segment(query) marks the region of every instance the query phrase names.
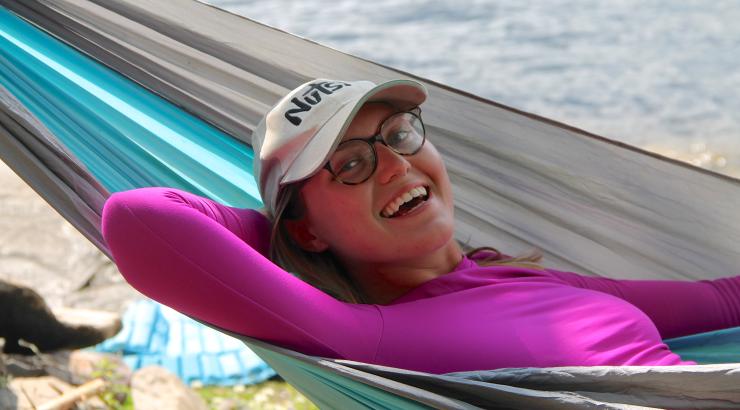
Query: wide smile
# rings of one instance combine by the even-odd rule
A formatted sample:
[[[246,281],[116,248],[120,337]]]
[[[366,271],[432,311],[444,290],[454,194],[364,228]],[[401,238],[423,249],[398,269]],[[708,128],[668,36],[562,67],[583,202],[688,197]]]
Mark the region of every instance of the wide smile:
[[[424,204],[429,198],[431,193],[429,187],[424,185],[412,188],[393,199],[384,207],[380,214],[384,218],[395,218],[409,214]]]

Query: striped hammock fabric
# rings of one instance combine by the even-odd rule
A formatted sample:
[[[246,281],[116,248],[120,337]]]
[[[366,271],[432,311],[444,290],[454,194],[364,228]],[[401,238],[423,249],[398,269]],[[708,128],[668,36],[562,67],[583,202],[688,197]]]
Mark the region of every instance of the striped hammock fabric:
[[[353,57],[194,1],[80,0],[0,1],[0,116],[0,157],[102,251],[108,253],[100,233],[100,211],[110,192],[153,185],[181,188],[233,206],[256,207],[260,205],[251,169],[250,133],[261,116],[283,93],[312,77],[381,80],[413,76]],[[534,246],[544,251],[548,266],[598,275],[631,278],[707,279],[740,273],[739,181],[664,158],[415,77],[427,85],[431,96],[424,110],[429,136],[445,157],[457,197],[458,238],[472,246],[489,245],[513,254]],[[740,365],[726,364],[664,368],[588,368],[520,369],[439,376],[347,361],[313,358],[236,334],[316,404],[328,408],[464,408],[487,407],[567,408],[622,408],[629,405],[668,407],[740,407]],[[739,351],[740,331],[732,330],[673,341],[681,353],[701,355],[707,343],[724,356],[705,357],[708,362],[731,360]]]

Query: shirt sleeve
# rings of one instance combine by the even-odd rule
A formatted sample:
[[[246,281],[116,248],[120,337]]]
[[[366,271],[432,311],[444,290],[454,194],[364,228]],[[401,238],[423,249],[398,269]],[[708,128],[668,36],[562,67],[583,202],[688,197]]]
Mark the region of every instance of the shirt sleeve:
[[[553,275],[574,286],[603,292],[623,299],[639,308],[651,318],[663,338],[677,337],[736,326],[740,326],[740,276],[712,280],[692,281],[662,280],[621,280],[599,277],[585,276],[573,273],[548,270]]]
[[[309,354],[340,358],[350,357],[356,360],[371,360],[376,352],[382,327],[381,316],[376,306],[340,302],[288,273],[267,259],[269,224],[264,216],[254,210],[229,207],[199,196],[171,188],[144,188],[112,194],[103,208],[102,231],[120,271],[130,284],[144,294],[185,314],[234,332],[258,338]]]

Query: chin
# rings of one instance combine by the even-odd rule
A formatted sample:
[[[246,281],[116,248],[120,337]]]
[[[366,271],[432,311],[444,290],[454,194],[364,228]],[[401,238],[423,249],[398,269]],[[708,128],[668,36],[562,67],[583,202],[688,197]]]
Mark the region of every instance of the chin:
[[[449,246],[450,242],[454,242],[454,225],[450,224],[429,224],[426,228],[414,235],[414,238],[409,238],[409,242],[415,242],[417,251],[426,252],[434,252],[447,246]]]

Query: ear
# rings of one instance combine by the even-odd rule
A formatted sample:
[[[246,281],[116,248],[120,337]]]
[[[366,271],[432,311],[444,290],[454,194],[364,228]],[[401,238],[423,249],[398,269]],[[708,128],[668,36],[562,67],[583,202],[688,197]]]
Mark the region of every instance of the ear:
[[[293,240],[304,250],[311,252],[322,252],[328,249],[329,245],[317,237],[312,233],[306,217],[299,219],[284,219],[283,223]]]

